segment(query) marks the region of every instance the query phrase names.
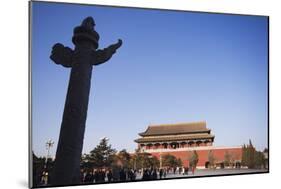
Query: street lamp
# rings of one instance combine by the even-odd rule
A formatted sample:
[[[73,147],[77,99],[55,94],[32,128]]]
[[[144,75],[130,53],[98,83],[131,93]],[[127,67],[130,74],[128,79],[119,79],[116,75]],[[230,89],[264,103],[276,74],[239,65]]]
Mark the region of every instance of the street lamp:
[[[46,143],[46,147],[47,153],[45,164],[45,168],[47,168],[47,165],[48,159],[50,155],[50,148],[53,147],[54,143],[54,140],[53,142],[50,138]]]

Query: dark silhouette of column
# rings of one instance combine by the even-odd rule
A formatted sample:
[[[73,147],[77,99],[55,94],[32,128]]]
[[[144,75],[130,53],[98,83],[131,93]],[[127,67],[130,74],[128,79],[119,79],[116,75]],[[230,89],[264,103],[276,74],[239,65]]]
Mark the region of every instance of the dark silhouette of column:
[[[122,44],[120,38],[117,43],[110,46],[102,50],[96,50],[98,47],[99,34],[94,30],[95,23],[92,17],[88,17],[82,21],[81,25],[74,28],[74,34],[72,40],[75,46],[74,50],[59,43],[54,44],[50,58],[57,64],[61,64],[62,66],[71,68],[71,72],[62,120],[60,133],[56,155],[54,168],[54,172],[51,176],[51,184],[55,186],[64,185],[80,184],[80,163],[83,144],[89,97],[92,69],[93,65],[98,65],[108,61],[111,57]]]

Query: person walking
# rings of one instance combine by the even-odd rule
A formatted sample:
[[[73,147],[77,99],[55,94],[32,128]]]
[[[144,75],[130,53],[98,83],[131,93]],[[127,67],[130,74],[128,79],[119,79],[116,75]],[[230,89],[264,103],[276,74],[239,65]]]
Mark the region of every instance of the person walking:
[[[146,169],[144,169],[143,173],[142,180],[149,180],[148,170]]]
[[[87,172],[84,179],[84,183],[90,183],[91,177],[90,173],[87,171]]]
[[[123,167],[120,171],[120,180],[122,181],[126,181],[126,173]]]
[[[114,181],[119,181],[120,179],[120,167],[116,166],[115,165],[112,169],[113,182]]]
[[[163,169],[161,168],[159,172],[160,179],[162,179],[163,175]]]
[[[111,169],[109,169],[106,176],[107,176],[108,182],[111,182],[113,177],[113,175]]]
[[[105,180],[106,174],[104,169],[102,169],[100,175],[101,173],[101,182],[105,182]]]
[[[157,170],[155,169],[153,169],[152,174],[152,179],[155,180],[157,179]]]
[[[195,170],[195,166],[192,166],[192,173],[194,176]]]
[[[189,167],[186,167],[185,172],[186,175],[188,175]]]

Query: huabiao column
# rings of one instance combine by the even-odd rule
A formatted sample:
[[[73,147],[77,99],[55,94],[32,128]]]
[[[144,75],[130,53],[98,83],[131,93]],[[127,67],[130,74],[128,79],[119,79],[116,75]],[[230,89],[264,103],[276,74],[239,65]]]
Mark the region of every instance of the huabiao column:
[[[99,34],[94,30],[95,23],[92,17],[86,17],[80,26],[75,27],[72,41],[75,46],[74,50],[59,43],[54,44],[50,58],[56,63],[68,68],[71,68],[71,72],[69,82],[67,94],[64,109],[56,155],[54,169],[53,173],[51,175],[51,183],[53,186],[79,184],[80,182],[80,163],[83,144],[88,105],[91,80],[92,70],[94,66],[104,63],[109,60],[116,51],[122,44],[120,38],[117,43],[98,51],[98,46]]]

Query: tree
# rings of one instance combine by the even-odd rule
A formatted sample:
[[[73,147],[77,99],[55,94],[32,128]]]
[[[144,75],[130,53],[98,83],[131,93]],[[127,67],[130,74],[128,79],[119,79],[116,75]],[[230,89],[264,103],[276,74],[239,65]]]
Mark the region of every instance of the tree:
[[[241,162],[243,166],[247,166],[249,169],[258,168],[262,168],[264,167],[266,162],[265,157],[263,152],[256,151],[255,147],[252,144],[251,140],[249,140],[249,144],[246,146],[247,145],[243,145],[242,150],[242,162]]]
[[[248,156],[247,149],[245,144],[243,144],[242,151],[242,158],[241,162],[242,166],[247,166],[248,162]]]
[[[140,151],[136,151],[136,154],[134,158],[135,158],[134,167],[134,168],[139,169],[144,168],[145,164],[145,160],[147,160],[149,155],[151,154],[147,153],[141,153]]]
[[[107,138],[103,138],[100,142],[90,153],[87,157],[88,162],[90,162],[90,165],[93,167],[101,168],[102,167],[110,167],[111,165],[114,161],[114,156],[116,152],[116,150],[111,147],[112,146],[108,144],[108,140]]]
[[[179,157],[177,160],[177,166],[181,167],[183,164],[181,159]]]
[[[255,155],[256,151],[253,145],[252,144],[251,140],[249,140],[248,151],[248,168],[255,168]]]
[[[137,165],[136,158],[136,154],[132,154],[130,159],[128,167],[134,169],[138,168],[137,167],[136,163]]]
[[[269,164],[268,159],[268,155],[269,153],[268,148],[266,148],[263,150],[264,162],[264,168],[268,169],[268,162]]]
[[[255,168],[260,168],[258,169],[265,167],[265,160],[263,152],[257,152],[255,153],[254,164],[255,164]]]
[[[140,155],[140,159],[142,164],[142,168],[146,168],[157,167],[159,166],[159,162],[157,158],[148,153],[143,153]]]
[[[190,167],[192,167],[196,168],[198,161],[199,160],[198,155],[195,149],[189,157],[189,163]]]
[[[92,162],[89,154],[83,154],[81,158],[80,168],[84,170],[89,171],[93,169],[93,164]]]
[[[182,162],[180,158],[177,159],[176,157],[170,154],[167,154],[163,156],[162,159],[162,164],[163,166],[174,167],[182,166]]]
[[[230,166],[230,165],[232,162],[231,163],[232,159],[232,155],[228,152],[230,151],[226,150],[224,156],[224,162],[225,166]]]
[[[160,166],[160,163],[158,159],[156,158],[158,157],[153,156],[149,156],[148,159],[146,166],[146,167],[157,168]]]
[[[153,157],[150,153],[142,152],[141,152],[138,150],[137,149],[135,155],[132,156],[130,162],[130,167],[135,169],[148,168],[155,167],[153,168],[159,167],[160,164],[158,159],[154,156]]]
[[[214,167],[215,161],[215,157],[212,150],[211,149],[208,153],[208,157],[209,165],[212,167]]]
[[[121,162],[123,166],[123,167],[128,168],[130,167],[130,163],[131,157],[129,153],[124,149],[120,151],[117,156],[118,158]]]

